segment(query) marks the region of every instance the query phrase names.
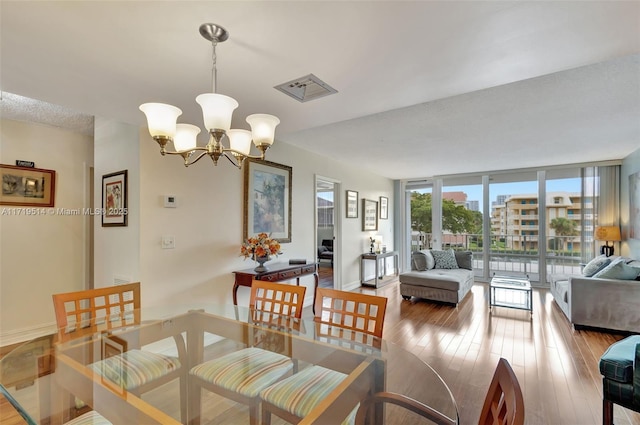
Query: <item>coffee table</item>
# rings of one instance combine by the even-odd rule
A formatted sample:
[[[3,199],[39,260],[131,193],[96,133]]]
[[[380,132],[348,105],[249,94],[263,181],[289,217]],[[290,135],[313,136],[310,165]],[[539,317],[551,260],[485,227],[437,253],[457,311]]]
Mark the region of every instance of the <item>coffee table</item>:
[[[489,310],[492,311],[492,307],[502,307],[526,310],[533,314],[532,307],[532,291],[530,281],[528,277],[512,276],[506,276],[494,275],[490,283],[489,300]]]

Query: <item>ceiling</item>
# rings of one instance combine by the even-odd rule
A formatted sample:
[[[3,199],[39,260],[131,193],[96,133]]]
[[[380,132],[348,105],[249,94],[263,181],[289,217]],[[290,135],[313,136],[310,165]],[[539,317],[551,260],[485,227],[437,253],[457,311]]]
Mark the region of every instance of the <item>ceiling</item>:
[[[248,128],[243,117],[260,111],[280,117],[274,149],[284,149],[284,142],[395,179],[414,179],[437,175],[544,166],[623,158],[640,146],[640,1],[540,2],[464,1],[255,1],[66,1],[0,1],[0,89],[93,115],[144,125],[144,117],[137,107],[147,101],[171,103],[184,111],[179,120],[202,126],[202,116],[194,97],[211,89],[211,45],[198,34],[198,25],[210,21],[226,27],[231,38],[218,46],[218,92],[234,97],[240,104],[234,115],[233,127]],[[303,104],[272,88],[276,85],[312,73],[339,92]]]

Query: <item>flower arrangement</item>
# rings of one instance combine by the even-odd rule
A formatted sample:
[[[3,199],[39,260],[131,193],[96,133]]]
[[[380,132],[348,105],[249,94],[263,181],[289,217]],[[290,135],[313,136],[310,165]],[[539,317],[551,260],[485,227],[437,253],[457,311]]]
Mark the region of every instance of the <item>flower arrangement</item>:
[[[251,257],[263,257],[271,255],[277,256],[280,252],[280,243],[276,240],[271,238],[268,234],[263,232],[255,236],[248,238],[246,242],[242,243],[240,253],[245,259]]]

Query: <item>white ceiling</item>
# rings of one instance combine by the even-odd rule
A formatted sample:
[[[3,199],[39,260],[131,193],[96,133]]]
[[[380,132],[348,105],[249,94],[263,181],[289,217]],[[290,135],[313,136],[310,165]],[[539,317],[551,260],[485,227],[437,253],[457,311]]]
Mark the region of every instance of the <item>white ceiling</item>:
[[[283,2],[153,1],[35,1],[0,1],[1,33],[0,89],[95,115],[143,125],[145,116],[137,109],[142,102],[157,101],[176,105],[184,111],[179,121],[202,125],[201,112],[194,99],[200,93],[211,91],[211,46],[197,33],[200,23],[215,22],[230,32],[230,39],[218,46],[218,92],[237,98],[241,106],[235,112],[234,127],[248,128],[244,116],[261,111],[281,118],[276,139],[393,178],[418,178],[436,175],[550,165],[623,158],[640,146],[640,1],[543,2],[463,1],[287,1]],[[340,93],[300,104],[272,87],[312,72]]]

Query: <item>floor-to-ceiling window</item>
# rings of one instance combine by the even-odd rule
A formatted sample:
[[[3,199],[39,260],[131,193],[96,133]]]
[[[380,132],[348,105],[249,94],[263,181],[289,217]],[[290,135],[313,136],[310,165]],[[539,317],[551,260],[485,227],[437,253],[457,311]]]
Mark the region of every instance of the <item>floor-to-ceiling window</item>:
[[[483,246],[483,188],[481,176],[474,176],[467,178],[449,178],[443,179],[441,208],[442,226],[442,248],[451,248],[455,250],[463,250],[472,251],[474,255],[474,269],[476,276],[483,277],[484,269],[482,258]]]
[[[579,273],[581,264],[594,256],[593,231],[598,220],[597,201],[602,197],[599,170],[616,169],[609,166],[592,166],[581,168],[573,167],[488,173],[484,175],[435,177],[420,185],[407,183],[406,190],[410,237],[406,238],[411,250],[450,248],[474,251],[474,266],[476,278],[488,281],[494,274],[527,275],[535,285],[546,285],[552,273]]]

